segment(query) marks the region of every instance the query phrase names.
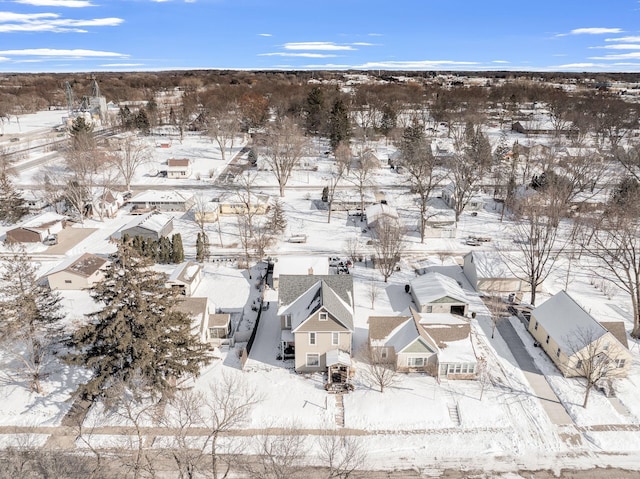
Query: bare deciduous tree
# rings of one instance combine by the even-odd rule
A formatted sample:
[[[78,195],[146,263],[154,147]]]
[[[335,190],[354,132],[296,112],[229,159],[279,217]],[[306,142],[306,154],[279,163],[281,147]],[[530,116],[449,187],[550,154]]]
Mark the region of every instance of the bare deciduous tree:
[[[366,463],[367,456],[366,451],[358,437],[352,436],[338,436],[330,433],[321,436],[319,444],[320,450],[320,456],[319,458],[328,469],[328,474],[327,479],[348,479],[356,476],[358,470],[362,468]]]
[[[221,154],[222,161],[225,162],[227,158],[227,154],[231,154],[236,140],[240,133],[242,125],[241,118],[241,112],[238,105],[234,102],[229,104],[225,102],[218,107],[215,111],[209,113],[207,135],[211,137],[218,146]]]
[[[370,187],[374,185],[373,178],[374,174],[378,166],[375,158],[370,149],[361,144],[358,148],[354,163],[349,170],[346,179],[357,188],[360,198],[360,212],[364,215],[364,201],[366,193]]]
[[[244,463],[243,467],[250,478],[255,479],[293,479],[302,477],[302,462],[307,452],[306,446],[304,442],[305,437],[298,432],[296,426],[284,427],[276,434],[266,433],[254,439],[254,448],[255,458],[250,458]]]
[[[371,387],[377,387],[382,394],[385,389],[395,384],[399,379],[396,364],[389,354],[386,354],[385,348],[368,345],[362,346],[361,356],[366,364],[362,371],[364,379]]]
[[[372,230],[373,242],[373,248],[375,252],[375,266],[382,273],[385,283],[396,269],[404,249],[404,228],[396,221],[388,217],[384,216],[377,221],[376,227]]]
[[[569,347],[570,354],[568,370],[570,375],[585,378],[585,391],[583,407],[587,407],[590,391],[602,381],[619,377],[625,362],[615,348],[611,347],[607,338],[603,336],[601,328],[586,329],[580,328],[571,332],[571,337],[566,339]]]
[[[132,181],[138,169],[143,165],[151,160],[152,156],[152,152],[148,144],[140,140],[133,136],[128,136],[116,143],[112,151],[108,152],[108,162],[115,167],[125,184],[126,189],[130,190]]]
[[[335,150],[335,162],[330,171],[330,175],[328,178],[327,196],[328,210],[328,223],[330,223],[333,203],[337,187],[340,182],[348,172],[350,167],[352,154],[349,146],[345,143],[340,143]]]
[[[285,187],[294,169],[298,164],[306,152],[307,146],[307,142],[300,127],[290,118],[278,119],[275,123],[268,126],[267,131],[261,139],[262,146],[261,150],[266,162],[271,169],[278,183],[279,187],[280,196],[284,197]]]

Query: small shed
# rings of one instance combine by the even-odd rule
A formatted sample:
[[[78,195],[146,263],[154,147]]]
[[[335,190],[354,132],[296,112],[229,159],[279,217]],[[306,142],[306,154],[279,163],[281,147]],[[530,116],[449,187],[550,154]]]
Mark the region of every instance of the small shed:
[[[468,302],[465,294],[460,285],[454,279],[437,272],[429,272],[424,275],[417,277],[411,281],[411,294],[419,313],[449,313],[464,316],[467,314],[468,306]]]

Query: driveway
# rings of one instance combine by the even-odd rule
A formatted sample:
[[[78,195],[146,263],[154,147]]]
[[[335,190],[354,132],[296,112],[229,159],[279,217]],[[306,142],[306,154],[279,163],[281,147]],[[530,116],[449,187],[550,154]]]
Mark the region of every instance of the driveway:
[[[58,233],[58,244],[51,246],[44,251],[45,254],[64,254],[97,230],[96,228],[66,228]]]
[[[527,351],[522,341],[510,322],[505,320],[498,322],[497,327],[502,337],[510,349],[515,359],[542,405],[552,422],[557,425],[562,425],[573,424],[572,418],[568,415],[564,407],[555,394],[544,376],[537,367],[531,356]]]

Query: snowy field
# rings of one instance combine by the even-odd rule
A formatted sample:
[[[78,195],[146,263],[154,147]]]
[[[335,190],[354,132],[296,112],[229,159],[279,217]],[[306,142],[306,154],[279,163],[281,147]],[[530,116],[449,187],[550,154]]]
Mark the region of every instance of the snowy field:
[[[354,265],[355,311],[354,355],[356,371],[361,365],[357,351],[367,340],[368,316],[401,314],[412,303],[403,286],[415,277],[415,267],[441,266],[457,273],[470,300],[470,310],[478,313],[473,323],[473,344],[488,362],[491,381],[441,381],[422,374],[401,375],[398,382],[381,393],[369,387],[358,373],[355,378],[356,390],[344,396],[344,427],[357,432],[368,453],[370,468],[407,468],[460,467],[507,471],[522,467],[543,468],[610,466],[640,468],[640,344],[628,339],[634,359],[629,378],[617,382],[616,393],[624,414],[599,392],[593,390],[588,408],[581,407],[584,390],[579,381],[562,377],[540,349],[532,347],[532,340],[517,319],[511,322],[574,423],[560,427],[552,423],[499,333],[491,340],[491,321],[482,301],[461,276],[458,264],[471,247],[464,244],[469,234],[488,236],[493,240],[473,249],[492,250],[511,243],[512,225],[506,218],[500,223],[500,213],[486,194],[487,206],[475,216],[463,212],[454,238],[428,239],[422,244],[413,220],[414,200],[405,187],[407,179],[383,166],[376,172],[374,183],[409,226],[405,259],[386,284],[379,273],[362,262]],[[255,349],[244,370],[240,370],[239,345],[217,349],[215,359],[190,386],[205,392],[224,375],[241,378],[260,393],[260,400],[244,427],[253,430],[275,427],[336,431],[336,399],[324,392],[322,375],[295,375],[291,365],[276,359],[279,330],[275,304],[264,313]],[[372,253],[364,223],[344,212],[334,212],[328,224],[326,211],[318,207],[321,189],[326,183],[330,161],[320,153],[303,161],[308,166],[295,171],[283,198],[288,224],[285,234],[266,252],[273,257],[305,254],[344,255],[347,241],[357,239],[365,256]],[[0,427],[58,426],[71,406],[70,395],[87,372],[54,362],[44,383],[44,395],[34,394],[7,369],[0,377]],[[195,187],[212,183],[209,171],[221,173],[225,165],[216,146],[207,138],[187,135],[181,144],[174,139],[170,148],[154,148],[154,162],[142,168],[134,183],[138,188],[146,184],[213,196],[213,191]],[[564,288],[598,320],[626,320],[630,331],[630,299],[619,289],[603,291],[594,280],[588,260],[560,257],[538,300],[538,304]],[[207,296],[216,307],[244,312],[240,330],[250,330],[256,314],[251,307],[259,293],[255,286],[255,276],[227,261],[206,263],[204,279],[194,296]],[[67,257],[86,252],[107,255],[116,249],[110,237],[134,217],[122,209],[115,218],[104,221],[89,220],[72,226],[97,229],[90,236],[60,255],[48,255],[46,245],[28,246],[43,275]],[[225,216],[219,224],[206,224],[214,258],[237,258],[241,252],[236,220]],[[170,156],[191,158],[202,179],[170,180],[148,176]],[[96,307],[87,292],[62,292],[69,324],[79,322]],[[191,212],[174,214],[175,230],[181,232],[187,258],[195,258],[195,237],[199,230]],[[56,126],[54,112],[21,118],[18,134]],[[99,408],[92,409],[86,422],[103,426],[127,425],[121,416],[104,416]],[[276,195],[272,173],[258,170],[254,189]],[[374,143],[379,159],[393,155],[393,147]],[[14,182],[31,185],[35,171],[27,170]],[[109,435],[95,438],[96,444],[112,444],[122,439]],[[289,236],[306,233],[307,243],[294,244],[286,241]],[[456,424],[449,413],[451,404],[458,406],[461,424]],[[380,289],[373,308],[369,294],[372,282]],[[14,120],[2,126],[6,135],[18,127]],[[0,360],[5,365],[12,361],[8,351],[1,351]],[[10,443],[13,436],[2,434],[0,444]],[[278,300],[274,291],[268,291],[265,300]],[[172,266],[164,265],[157,268],[170,274]],[[355,189],[345,181],[338,189]],[[244,143],[238,138],[237,153]],[[1,226],[0,237],[9,228]]]

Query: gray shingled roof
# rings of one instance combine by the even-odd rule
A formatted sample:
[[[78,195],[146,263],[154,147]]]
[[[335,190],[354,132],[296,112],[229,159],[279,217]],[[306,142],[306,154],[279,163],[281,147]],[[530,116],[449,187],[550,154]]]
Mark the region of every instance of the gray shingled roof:
[[[323,281],[344,301],[351,307],[353,304],[353,280],[351,275],[280,275],[278,288],[279,292],[279,301],[280,305],[286,305],[290,304],[303,294],[319,281]]]

